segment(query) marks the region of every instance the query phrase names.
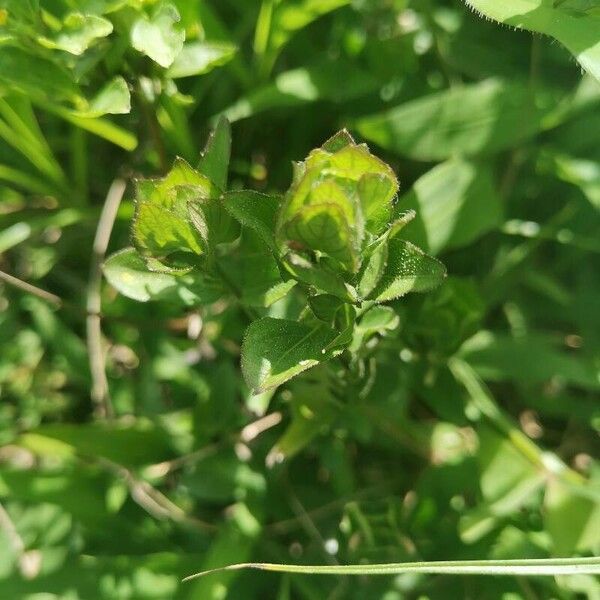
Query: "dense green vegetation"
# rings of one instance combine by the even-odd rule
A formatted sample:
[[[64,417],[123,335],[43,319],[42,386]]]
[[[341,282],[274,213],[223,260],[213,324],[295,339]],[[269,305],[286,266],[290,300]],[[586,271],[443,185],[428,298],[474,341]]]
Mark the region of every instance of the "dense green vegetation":
[[[0,0],[0,599],[381,600],[600,598],[600,337],[600,1],[590,0]],[[190,574],[242,563],[255,568],[233,568],[182,582]]]

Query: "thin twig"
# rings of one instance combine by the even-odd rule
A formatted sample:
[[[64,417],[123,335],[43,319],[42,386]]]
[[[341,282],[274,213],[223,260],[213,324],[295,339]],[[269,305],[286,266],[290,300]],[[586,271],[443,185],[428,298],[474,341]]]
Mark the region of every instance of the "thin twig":
[[[170,520],[190,526],[203,531],[214,531],[217,527],[211,524],[190,516],[182,509],[149,483],[135,476],[133,472],[121,465],[103,457],[96,457],[97,463],[121,479],[127,485],[132,499],[143,509],[154,518],[161,520]]]
[[[115,179],[109,189],[99,220],[94,241],[87,292],[87,307],[88,315],[86,320],[87,342],[92,383],[91,396],[99,415],[105,418],[112,418],[113,410],[109,392],[105,369],[105,357],[102,347],[101,316],[101,305],[102,264],[104,260],[112,230],[119,206],[125,191],[126,183],[121,179]]]
[[[52,304],[57,308],[61,307],[63,303],[60,297],[44,290],[2,271],[0,271],[0,280],[1,280],[10,285],[35,296],[43,300]]]
[[[55,308],[64,310],[70,312],[80,318],[84,317],[95,316],[104,320],[131,325],[141,329],[146,328],[156,330],[158,323],[164,328],[170,328],[170,320],[155,320],[150,324],[146,319],[129,316],[108,315],[95,311],[91,311],[74,303],[62,298],[57,295],[40,288],[15,277],[0,270],[0,280],[11,286],[34,296],[50,304]]]
[[[245,443],[249,443],[259,436],[260,434],[277,425],[283,420],[282,412],[276,411],[258,419],[247,425],[242,429],[239,435],[240,440]]]
[[[196,464],[215,454],[220,450],[228,446],[234,445],[238,442],[248,444],[261,434],[271,428],[279,424],[283,418],[281,413],[277,411],[258,419],[247,425],[238,433],[227,438],[171,460],[165,461],[151,465],[145,471],[153,477],[163,477],[185,466]]]
[[[333,513],[338,512],[351,502],[361,501],[371,495],[380,497],[391,490],[387,485],[378,485],[358,491],[354,493],[337,499],[315,508],[305,511],[314,521],[325,517]],[[266,524],[263,530],[278,535],[287,534],[300,525],[300,521],[298,516]]]

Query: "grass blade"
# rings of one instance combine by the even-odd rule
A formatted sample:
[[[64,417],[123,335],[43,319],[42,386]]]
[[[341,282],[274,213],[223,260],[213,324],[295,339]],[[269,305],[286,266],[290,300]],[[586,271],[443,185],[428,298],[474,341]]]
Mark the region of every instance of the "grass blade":
[[[266,571],[297,574],[334,575],[395,575],[407,573],[458,575],[550,576],[579,574],[592,575],[600,575],[600,557],[579,558],[530,559],[518,560],[496,560],[440,561],[361,565],[325,565],[319,566],[264,563],[249,563],[232,565],[191,575],[182,580],[187,581],[211,574],[229,570],[254,569]]]

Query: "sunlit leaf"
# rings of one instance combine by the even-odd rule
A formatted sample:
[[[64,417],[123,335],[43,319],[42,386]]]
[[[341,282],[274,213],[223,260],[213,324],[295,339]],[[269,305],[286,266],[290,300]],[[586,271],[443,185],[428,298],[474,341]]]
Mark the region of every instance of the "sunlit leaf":
[[[537,101],[528,87],[497,80],[486,80],[479,83],[466,85],[439,92],[402,104],[383,113],[362,118],[357,121],[356,128],[361,135],[382,147],[404,156],[423,161],[443,160],[457,153],[466,155],[491,154],[532,137],[544,127],[544,117],[548,115],[553,106]]]
[[[421,292],[430,290],[440,285],[446,274],[445,268],[440,262],[424,253],[411,243],[395,238],[389,241],[387,264],[379,282],[368,298],[378,302],[385,302],[402,296],[410,292]]]
[[[216,68],[226,64],[233,58],[237,50],[235,46],[223,43],[205,42],[191,42],[184,44],[182,49],[177,55],[166,74],[173,78],[180,78],[201,75],[209,72]]]
[[[314,327],[300,322],[266,317],[253,322],[247,329],[242,348],[242,370],[247,383],[256,393],[278,386],[302,372],[333,356],[334,352],[324,350],[335,338],[338,332],[324,325]]]
[[[216,301],[223,293],[223,289],[219,282],[197,271],[192,273],[175,275],[167,273],[161,273],[149,270],[145,260],[132,247],[114,254],[106,260],[103,266],[103,272],[109,283],[122,294],[132,299],[143,302],[151,300],[177,300],[186,305],[205,304]]]
[[[98,39],[103,38],[111,34],[113,30],[113,26],[110,21],[102,17],[94,15],[73,12],[66,16],[61,28],[56,34],[51,37],[42,37],[38,38],[38,42],[42,45],[48,48],[62,50],[75,55],[82,55],[94,41]]]
[[[432,169],[415,182],[412,190],[400,200],[399,207],[403,209],[414,209],[417,216],[407,229],[405,237],[427,251],[436,254],[445,249],[467,245],[488,231],[500,225],[503,217],[503,206],[489,169],[476,163],[471,163],[460,160],[451,160]]]
[[[493,0],[466,0],[467,4],[487,17],[513,27],[522,28],[552,36],[564,45],[577,59],[583,68],[600,80],[600,20],[599,7],[595,0],[588,2],[584,0],[553,0],[547,2],[543,0],[507,0],[500,3]]]
[[[131,110],[131,99],[129,90],[126,82],[122,77],[117,76],[103,87],[94,97],[90,102],[89,108],[83,116],[100,116],[106,114],[128,114]]]
[[[271,249],[276,250],[274,234],[277,211],[281,202],[281,198],[274,196],[263,194],[249,190],[227,192],[223,198],[223,203],[225,207],[230,213],[234,217],[244,226],[254,230]]]
[[[178,25],[180,18],[178,11],[172,4],[161,2],[154,11],[153,15],[149,18],[142,14],[133,25],[131,31],[131,41],[133,48],[146,55],[161,66],[167,68],[171,66],[182,49],[185,37],[185,33]]]

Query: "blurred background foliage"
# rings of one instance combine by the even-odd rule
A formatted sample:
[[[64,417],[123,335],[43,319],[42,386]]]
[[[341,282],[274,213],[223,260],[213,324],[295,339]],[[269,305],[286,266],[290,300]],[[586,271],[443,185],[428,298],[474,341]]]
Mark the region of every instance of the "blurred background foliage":
[[[539,579],[426,576],[327,578],[233,571],[182,585],[182,576],[210,567],[246,561],[336,564],[479,558],[533,558],[600,553],[600,403],[600,239],[600,84],[596,81],[600,24],[596,2],[534,2],[585,28],[588,47],[572,49],[589,73],[553,39],[488,22],[457,0],[0,0],[0,269],[60,297],[62,306],[5,284],[0,295],[0,598],[365,600],[600,598],[600,583],[588,575]],[[222,114],[232,122],[233,152],[230,177],[233,187],[282,192],[290,183],[293,162],[344,126],[392,165],[402,183],[398,208],[418,211],[405,236],[442,260],[451,276],[437,291],[393,302],[398,318],[377,330],[369,369],[345,399],[330,396],[325,372],[318,368],[272,394],[251,397],[239,374],[239,348],[248,318],[233,301],[194,306],[176,297],[140,305],[121,296],[107,283],[102,286],[103,342],[114,420],[99,416],[89,395],[93,381],[86,344],[86,307],[94,277],[92,244],[106,193],[114,179],[163,174],[176,155],[195,163],[210,128]],[[129,185],[111,236],[111,251],[128,245],[133,191]],[[277,302],[264,313],[281,316],[288,308]]]

